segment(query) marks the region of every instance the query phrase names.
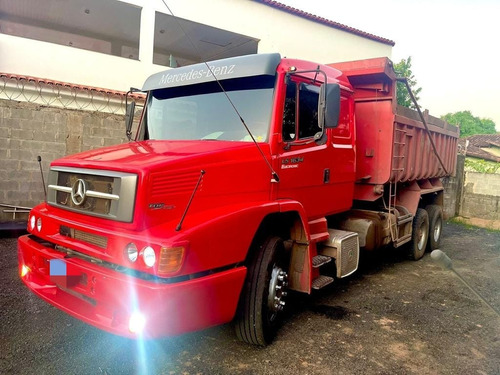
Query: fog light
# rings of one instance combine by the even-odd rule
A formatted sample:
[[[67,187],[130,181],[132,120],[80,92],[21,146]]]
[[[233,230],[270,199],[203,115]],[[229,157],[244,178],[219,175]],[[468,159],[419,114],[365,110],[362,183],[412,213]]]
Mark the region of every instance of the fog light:
[[[144,262],[147,267],[151,267],[155,264],[156,260],[156,256],[155,252],[153,248],[149,246],[145,247],[147,248],[144,248],[142,253],[143,259]]]
[[[40,218],[38,218],[36,222],[36,225],[38,232],[41,232],[42,226],[42,219]]]
[[[30,218],[29,225],[30,223],[30,230],[34,230],[36,222],[36,218],[33,214]]]
[[[23,278],[27,275],[30,270],[27,266],[23,264],[21,268],[21,271],[20,275],[22,279]]]
[[[136,334],[140,334],[143,330],[145,326],[146,320],[145,316],[142,314],[138,312],[133,312],[129,319],[129,331],[132,333]]]
[[[135,244],[133,243],[129,243],[125,248],[125,254],[128,259],[130,262],[134,262],[137,260],[138,256],[138,250]]]

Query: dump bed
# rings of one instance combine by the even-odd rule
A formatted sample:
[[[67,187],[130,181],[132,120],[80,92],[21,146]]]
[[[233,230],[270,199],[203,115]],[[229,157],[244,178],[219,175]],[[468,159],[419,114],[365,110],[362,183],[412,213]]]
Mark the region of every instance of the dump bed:
[[[396,92],[396,78],[391,61],[387,57],[365,60],[331,64],[331,66],[340,70],[347,76],[354,89],[357,146],[356,177],[358,199],[368,199],[377,197],[371,193],[375,185],[383,185],[389,182],[408,182],[434,179],[455,174],[457,147],[459,132],[458,128],[430,115],[425,110],[423,114],[429,129],[428,133],[417,111],[397,105]],[[444,167],[440,163],[431,145],[430,138],[431,136]]]

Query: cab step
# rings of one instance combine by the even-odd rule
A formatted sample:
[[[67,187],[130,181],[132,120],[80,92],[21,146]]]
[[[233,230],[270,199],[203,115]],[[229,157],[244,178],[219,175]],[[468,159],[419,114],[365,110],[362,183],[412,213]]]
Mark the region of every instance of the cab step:
[[[321,275],[312,281],[312,289],[314,289],[318,290],[334,282],[334,278],[328,276],[322,275]]]
[[[318,268],[323,265],[330,262],[332,259],[331,257],[323,255],[317,255],[312,258],[312,265],[314,268]]]

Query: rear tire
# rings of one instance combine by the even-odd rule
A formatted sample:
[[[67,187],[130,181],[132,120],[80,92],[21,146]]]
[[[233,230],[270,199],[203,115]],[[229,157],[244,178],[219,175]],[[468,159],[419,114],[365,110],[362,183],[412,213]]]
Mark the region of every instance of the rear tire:
[[[427,250],[432,251],[439,248],[441,238],[443,222],[443,217],[442,208],[437,205],[429,205],[424,209],[427,211],[429,219],[429,238],[427,244]]]
[[[425,252],[427,244],[429,232],[429,219],[427,211],[423,209],[419,208],[413,220],[412,229],[412,237],[409,248],[409,254],[410,258],[414,260],[418,260],[422,258]]]
[[[280,237],[270,236],[262,243],[248,269],[247,276],[242,292],[235,323],[236,335],[240,340],[254,345],[265,346],[273,340],[279,327],[287,293],[288,277],[288,257],[284,248],[283,241]]]

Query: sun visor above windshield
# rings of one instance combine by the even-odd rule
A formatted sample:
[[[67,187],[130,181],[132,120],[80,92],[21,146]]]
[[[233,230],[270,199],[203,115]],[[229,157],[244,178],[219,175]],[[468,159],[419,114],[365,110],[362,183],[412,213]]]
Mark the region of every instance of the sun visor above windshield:
[[[146,80],[142,90],[147,91],[155,89],[183,86],[214,81],[214,75],[220,80],[262,75],[275,75],[277,67],[281,60],[280,54],[275,53],[273,54],[258,54],[242,56],[226,59],[196,64],[164,71],[153,75]]]

